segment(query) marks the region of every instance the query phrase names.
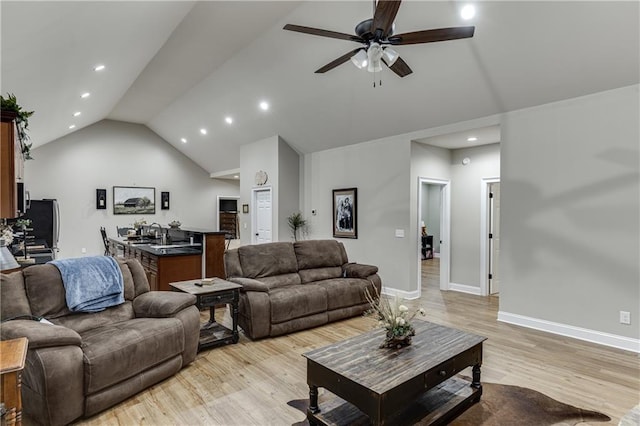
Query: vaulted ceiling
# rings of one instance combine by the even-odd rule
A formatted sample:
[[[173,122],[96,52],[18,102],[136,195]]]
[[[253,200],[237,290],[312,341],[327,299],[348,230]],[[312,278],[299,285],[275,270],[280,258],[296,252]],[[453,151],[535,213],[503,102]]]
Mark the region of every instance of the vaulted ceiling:
[[[139,2],[51,1],[1,1],[1,93],[14,93],[25,109],[37,111],[30,120],[31,138],[35,148],[106,118],[144,124],[212,174],[239,167],[239,146],[278,134],[299,152],[306,153],[430,128],[638,83],[640,72],[639,2],[589,1],[477,1],[475,18],[465,22],[459,16],[460,1],[403,1],[395,21],[395,33],[463,25],[476,25],[475,36],[469,39],[397,47],[397,51],[415,72],[402,79],[387,69],[375,75],[358,69],[348,62],[324,74],[314,74],[315,70],[359,45],[353,42],[284,31],[281,27],[289,23],[352,34],[357,23],[372,16],[372,1],[143,1]],[[263,100],[271,105],[267,112],[257,106]],[[106,65],[102,72],[92,70],[98,64]],[[87,91],[92,95],[84,99],[79,96]],[[232,125],[225,122],[227,115],[233,118]]]

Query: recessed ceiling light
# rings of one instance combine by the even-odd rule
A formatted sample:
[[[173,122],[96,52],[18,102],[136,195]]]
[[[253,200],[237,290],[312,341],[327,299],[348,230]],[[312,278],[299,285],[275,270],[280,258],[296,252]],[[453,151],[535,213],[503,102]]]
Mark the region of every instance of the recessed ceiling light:
[[[467,140],[469,142],[473,142],[478,140],[478,138],[476,137],[471,136],[473,137],[468,137]]]
[[[187,139],[183,137],[183,138],[180,139],[182,143],[187,143]]]
[[[475,15],[475,8],[473,5],[469,4],[463,7],[460,12],[460,16],[465,20],[469,20],[473,18]]]
[[[76,117],[80,116],[81,114],[82,113],[78,111],[78,112],[73,113],[73,116]]]
[[[74,124],[71,125],[67,128],[72,129],[73,129],[77,126]]]
[[[261,101],[259,105],[260,108],[265,111],[269,109],[269,103],[265,101]]]
[[[233,122],[233,118],[231,116],[227,116],[226,118],[225,116],[225,122],[228,124],[232,124]]]
[[[101,71],[105,69],[105,65],[101,64],[99,65],[98,65],[94,67],[94,71]]]
[[[207,134],[207,130],[205,128],[201,128],[200,131],[200,132],[202,135],[206,135]]]
[[[89,92],[86,92],[81,94],[81,98],[87,98],[91,95],[90,94]]]
[[[235,175],[233,176],[235,179],[239,179],[239,175]]]

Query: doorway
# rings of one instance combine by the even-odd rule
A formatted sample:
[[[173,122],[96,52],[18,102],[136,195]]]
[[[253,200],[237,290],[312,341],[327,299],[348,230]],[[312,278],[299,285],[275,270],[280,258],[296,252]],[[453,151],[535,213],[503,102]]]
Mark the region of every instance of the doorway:
[[[498,295],[500,290],[500,276],[499,272],[500,256],[500,178],[483,178],[481,184],[481,226],[480,230],[481,248],[481,266],[480,271],[481,295]]]
[[[259,244],[272,242],[272,192],[271,188],[261,188],[257,189],[253,189],[252,200],[253,208],[251,209],[252,213],[252,229],[253,233],[252,238],[252,244]]]
[[[436,280],[435,273],[439,273],[438,281],[441,290],[449,290],[450,264],[449,240],[450,230],[450,196],[449,192],[450,182],[446,180],[419,178],[418,193],[418,228],[420,235],[416,252],[419,257],[419,270],[417,275],[419,282],[418,288],[422,289],[423,262],[433,264],[428,264],[431,277]],[[433,259],[423,260],[422,231],[423,222],[427,236],[431,236],[432,248]]]

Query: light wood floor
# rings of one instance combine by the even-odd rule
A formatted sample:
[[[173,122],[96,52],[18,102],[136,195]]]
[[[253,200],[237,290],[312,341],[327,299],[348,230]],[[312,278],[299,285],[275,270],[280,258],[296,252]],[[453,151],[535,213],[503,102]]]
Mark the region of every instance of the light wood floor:
[[[288,406],[287,401],[307,397],[306,366],[302,353],[369,330],[374,326],[374,319],[359,317],[286,336],[253,342],[243,336],[238,344],[201,352],[194,363],[173,377],[86,421],[81,424],[158,425],[178,424],[183,425],[289,425],[304,419],[304,414]],[[618,424],[619,419],[640,401],[640,360],[637,354],[497,322],[498,298],[483,297],[453,292],[441,292],[438,288],[438,259],[423,261],[423,290],[421,299],[410,304],[425,307],[427,320],[486,336],[482,380],[496,383],[513,384],[538,390],[553,398],[569,404],[602,412],[613,418],[611,424]],[[217,320],[229,324],[229,314],[221,309]]]

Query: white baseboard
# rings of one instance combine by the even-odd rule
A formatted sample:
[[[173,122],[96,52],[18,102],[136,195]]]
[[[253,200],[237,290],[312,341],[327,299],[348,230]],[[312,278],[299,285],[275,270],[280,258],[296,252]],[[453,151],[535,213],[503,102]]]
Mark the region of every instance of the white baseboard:
[[[417,290],[409,292],[406,291],[382,286],[382,294],[392,296],[398,296],[404,299],[411,300],[420,298],[420,290]]]
[[[479,287],[462,284],[453,283],[449,283],[449,290],[461,292],[476,295],[481,295]]]
[[[640,339],[635,339],[603,332],[587,329],[540,319],[499,311],[498,314],[498,321],[543,331],[603,345],[638,353],[640,353]]]

